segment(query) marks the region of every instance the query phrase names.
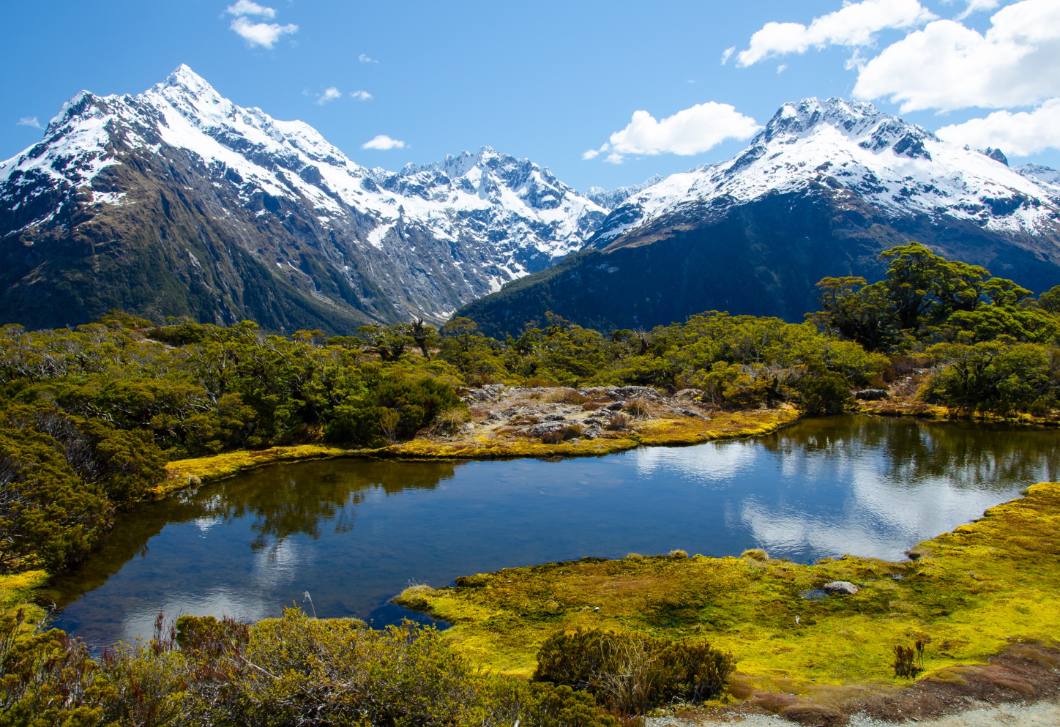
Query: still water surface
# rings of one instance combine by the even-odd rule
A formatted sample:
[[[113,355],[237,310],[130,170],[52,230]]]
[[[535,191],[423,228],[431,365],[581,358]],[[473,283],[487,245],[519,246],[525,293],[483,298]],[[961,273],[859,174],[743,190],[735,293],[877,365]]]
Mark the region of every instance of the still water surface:
[[[50,595],[63,610],[55,625],[100,646],[149,634],[157,612],[232,615],[249,621],[278,614],[284,606],[302,603],[307,590],[319,617],[357,616],[385,624],[409,614],[386,601],[410,583],[444,586],[460,575],[587,556],[620,557],[632,552],[655,555],[677,548],[712,556],[734,555],[754,546],[801,563],[846,553],[899,560],[910,546],[974,519],[1031,483],[1058,479],[1060,433],[856,417],[809,420],[765,438],[681,448],[647,448],[601,458],[556,461],[522,460],[502,462],[399,462],[344,459],[265,468],[204,488],[194,495],[145,506],[123,517],[102,547],[80,571],[56,581]]]

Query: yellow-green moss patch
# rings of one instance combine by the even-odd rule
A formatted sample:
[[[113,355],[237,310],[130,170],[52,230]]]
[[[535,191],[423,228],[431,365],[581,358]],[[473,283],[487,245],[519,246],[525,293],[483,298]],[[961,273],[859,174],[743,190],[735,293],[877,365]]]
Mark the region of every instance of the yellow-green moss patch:
[[[245,470],[266,465],[288,462],[329,458],[347,455],[351,451],[339,448],[312,444],[286,447],[276,447],[260,450],[243,450],[207,457],[171,461],[167,466],[168,477],[165,482],[155,488],[155,494],[161,496],[188,486],[189,478],[198,478],[201,482],[205,482],[224,478]]]
[[[44,570],[34,570],[20,573],[0,576],[0,608],[7,610],[20,608],[24,610],[27,624],[39,623],[45,614],[44,609],[30,602],[34,590],[44,585],[50,575]]]
[[[850,556],[806,566],[749,553],[740,558],[629,557],[618,560],[589,559],[507,570],[460,579],[458,587],[419,591],[397,601],[454,624],[447,634],[459,648],[483,665],[504,672],[530,674],[538,646],[553,631],[585,625],[625,628],[683,638],[706,638],[736,655],[740,672],[758,688],[897,683],[891,666],[894,646],[929,638],[925,662],[928,675],[961,664],[978,663],[1019,640],[1056,642],[1060,628],[1060,484],[1041,484],[1030,488],[1026,497],[990,509],[980,521],[918,545],[918,559],[899,563]],[[851,581],[861,587],[857,595],[808,601],[799,595],[834,580]]]
[[[789,408],[771,410],[759,410],[718,414],[709,419],[697,418],[662,419],[649,421],[639,425],[635,437],[640,444],[651,446],[675,446],[697,444],[709,441],[767,435],[796,422],[800,416],[798,410]]]

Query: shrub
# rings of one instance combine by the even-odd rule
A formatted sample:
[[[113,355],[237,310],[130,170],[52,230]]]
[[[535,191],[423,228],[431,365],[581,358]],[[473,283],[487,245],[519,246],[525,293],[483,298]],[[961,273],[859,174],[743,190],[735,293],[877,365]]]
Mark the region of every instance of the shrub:
[[[82,481],[60,452],[55,438],[33,430],[0,429],[0,572],[37,567],[59,570],[85,556],[100,532],[107,524],[110,509],[100,486]]]
[[[841,413],[852,400],[851,391],[849,383],[843,375],[833,372],[813,372],[802,380],[798,387],[802,408],[805,414],[812,416],[828,415]]]
[[[606,631],[598,629],[578,629],[555,634],[547,639],[540,648],[534,679],[564,685],[591,692],[608,708],[627,715],[642,714],[653,707],[676,700],[698,702],[719,696],[735,666],[733,657],[706,644],[680,643],[635,633]]]
[[[556,444],[582,436],[583,430],[581,426],[576,424],[563,427],[563,428],[547,432],[541,436],[541,442],[548,444]]]
[[[452,409],[441,412],[436,418],[432,430],[434,433],[445,436],[451,436],[459,432],[463,424],[467,422],[471,417],[471,413],[462,409]]]
[[[914,678],[924,670],[923,661],[925,646],[925,641],[918,638],[913,646],[907,647],[900,644],[894,646],[895,658],[893,664],[895,677]]]
[[[635,418],[647,418],[651,416],[651,407],[648,401],[644,399],[637,398],[629,401],[624,408],[629,415]]]
[[[39,633],[26,631],[25,613],[21,609],[14,613],[9,612],[0,617],[0,682],[3,686],[0,696],[0,725],[60,725],[78,727],[98,724],[102,715],[101,703],[106,693],[99,682],[97,665],[90,660],[88,650],[83,642],[54,629]]]
[[[549,394],[549,401],[556,403],[562,403],[576,405],[581,405],[591,400],[590,397],[582,394],[575,389],[569,388],[559,388]]]
[[[415,379],[393,375],[377,382],[358,398],[335,407],[333,416],[324,429],[324,437],[329,443],[371,445],[379,446],[401,439],[411,438],[421,429],[431,424],[444,412],[456,410],[466,411],[464,404],[450,384],[436,379]]]
[[[582,691],[576,691],[565,685],[555,685],[546,682],[531,684],[529,688],[529,699],[523,713],[525,717],[520,723],[532,727],[619,727],[614,717],[603,712],[597,706],[596,701],[592,694]]]
[[[612,412],[605,426],[606,430],[617,431],[629,430],[631,424],[632,418],[628,415],[617,412]]]

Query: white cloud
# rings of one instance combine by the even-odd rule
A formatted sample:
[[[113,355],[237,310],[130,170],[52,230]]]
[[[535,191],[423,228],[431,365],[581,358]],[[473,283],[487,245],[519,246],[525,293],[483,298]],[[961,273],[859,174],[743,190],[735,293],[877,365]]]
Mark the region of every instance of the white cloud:
[[[721,64],[726,65],[735,51],[736,50],[735,46],[724,49],[721,59]]]
[[[977,12],[995,10],[999,5],[998,0],[968,0],[966,9],[957,17],[962,20]]]
[[[915,0],[863,0],[862,2],[845,4],[840,10],[814,19],[810,24],[768,22],[752,36],[748,48],[737,55],[737,65],[748,66],[769,58],[791,53],[804,53],[811,48],[823,48],[830,45],[853,46],[867,46],[873,42],[875,34],[886,29],[909,28],[936,17]]]
[[[353,98],[360,101],[367,101],[372,99],[374,97],[369,92],[362,90],[358,90],[350,93],[350,95]]]
[[[787,64],[781,64],[777,66],[776,72],[778,75],[784,72],[787,68]]]
[[[378,61],[363,53],[358,56],[358,61],[361,63],[369,63],[373,64],[378,63]]]
[[[15,124],[21,126],[26,126],[38,129],[41,129],[42,127],[37,117],[23,117]]]
[[[1014,113],[1004,110],[992,113],[985,118],[973,119],[964,123],[946,126],[938,130],[937,135],[946,140],[980,149],[992,147],[1001,149],[1004,153],[1016,156],[1028,156],[1049,149],[1060,149],[1060,99],[1051,99],[1033,111]]]
[[[323,93],[319,95],[316,102],[319,106],[342,97],[342,93],[335,87],[328,87]]]
[[[362,149],[385,150],[398,149],[406,148],[405,142],[393,139],[386,135],[378,135],[362,145]]]
[[[242,16],[246,15],[253,16],[260,16],[266,19],[271,19],[275,17],[276,11],[272,8],[263,6],[256,3],[251,0],[237,0],[239,1],[225,9],[227,13],[238,16]]]
[[[255,23],[242,16],[233,19],[230,28],[247,41],[250,46],[259,46],[271,49],[281,36],[297,32],[299,26],[293,24],[281,25],[274,23]]]
[[[728,139],[747,139],[760,129],[754,119],[739,113],[732,105],[707,102],[678,112],[661,120],[655,119],[649,112],[642,110],[635,111],[629,124],[623,129],[611,134],[609,141],[596,150],[590,150],[582,154],[584,160],[592,159],[602,153],[609,153],[606,161],[620,164],[624,155],[657,155],[663,153],[671,153],[681,155],[692,155],[704,152]]]
[[[991,26],[984,35],[953,20],[936,21],[896,42],[861,67],[853,95],[867,99],[885,99],[901,103],[902,112],[930,109],[946,111],[969,107],[1000,108],[1033,104],[1060,95],[1060,3],[1055,0],[1024,0],[1003,8],[991,17]]]

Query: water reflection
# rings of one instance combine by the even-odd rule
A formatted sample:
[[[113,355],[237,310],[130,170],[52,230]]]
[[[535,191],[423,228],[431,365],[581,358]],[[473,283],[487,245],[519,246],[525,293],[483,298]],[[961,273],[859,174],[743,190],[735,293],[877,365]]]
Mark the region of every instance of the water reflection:
[[[548,462],[529,460],[461,464],[335,460],[263,469],[204,489],[191,497],[149,505],[124,516],[114,532],[81,570],[55,581],[51,595],[65,609],[57,624],[99,645],[148,633],[157,611],[238,616],[252,621],[278,612],[310,590],[318,615],[374,617],[387,622],[405,614],[385,601],[411,581],[445,585],[458,575],[583,556],[619,557],[629,552],[657,553],[676,548],[718,556],[762,546],[772,554],[804,562],[845,553],[898,559],[909,546],[974,518],[1031,482],[1055,479],[1060,440],[1053,431],[1014,430],[853,417],[812,420],[763,439],[670,449],[652,448],[604,458]]]
[[[1019,487],[1035,482],[1056,479],[1060,441],[1055,432],[862,417],[840,417],[805,421],[798,426],[758,440],[711,447],[639,450],[636,454],[639,472],[654,478],[665,472],[717,489],[731,489],[739,480],[739,502],[727,502],[728,527],[736,527],[733,514],[753,535],[757,545],[776,555],[806,562],[824,555],[849,553],[898,560],[911,545],[978,517],[985,509],[1013,496]],[[777,478],[771,481],[748,475],[768,472],[775,465]]]
[[[412,489],[434,489],[440,482],[454,477],[455,465],[449,462],[411,463],[369,460],[358,462],[357,468],[335,467],[327,462],[306,463],[295,467],[279,467],[262,470],[252,478],[238,478],[223,482],[204,503],[211,523],[230,522],[251,516],[255,519],[251,527],[257,535],[250,546],[257,551],[269,544],[278,545],[291,535],[302,534],[318,539],[326,522],[337,535],[352,530],[355,510],[374,488],[386,496]]]

